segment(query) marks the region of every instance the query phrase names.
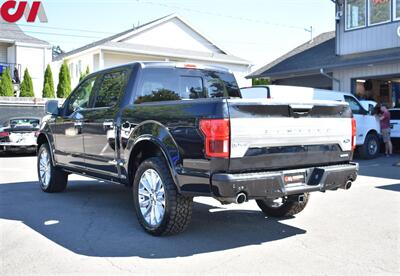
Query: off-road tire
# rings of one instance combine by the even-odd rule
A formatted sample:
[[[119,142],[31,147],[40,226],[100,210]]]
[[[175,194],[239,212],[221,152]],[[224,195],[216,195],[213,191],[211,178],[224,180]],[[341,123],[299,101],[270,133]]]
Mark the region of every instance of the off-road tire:
[[[369,133],[365,139],[364,144],[358,148],[358,150],[360,157],[367,160],[377,158],[380,152],[380,142],[379,138],[376,134],[372,133]],[[371,143],[374,143],[374,147],[376,144],[376,152],[372,154],[370,151]]]
[[[55,166],[54,165],[52,161],[50,152],[49,145],[45,143],[46,144],[42,144],[38,152],[37,159],[37,168],[39,183],[41,188],[43,192],[50,193],[59,193],[65,191],[68,181],[68,173],[67,173],[63,171],[59,168]],[[39,166],[41,153],[46,150],[50,160],[50,178],[49,185],[44,185],[41,179],[40,175],[40,171]]]
[[[176,185],[171,176],[170,171],[164,159],[160,157],[152,157],[142,162],[137,169],[133,183],[133,197],[134,205],[137,217],[140,224],[144,229],[148,233],[155,236],[165,236],[174,235],[183,232],[188,226],[190,222],[192,213],[193,198],[184,196],[178,193]],[[165,197],[165,211],[164,216],[159,226],[153,227],[147,223],[143,216],[139,206],[139,197],[138,193],[139,189],[139,184],[142,174],[149,169],[153,169],[158,173],[164,185]]]
[[[284,202],[282,206],[276,207],[272,207],[264,200],[256,200],[257,204],[264,214],[268,216],[269,217],[275,217],[280,218],[287,217],[291,217],[303,211],[307,204],[309,200],[309,193],[305,193],[304,196],[304,201],[301,203],[296,200],[297,196],[292,196],[286,197]]]

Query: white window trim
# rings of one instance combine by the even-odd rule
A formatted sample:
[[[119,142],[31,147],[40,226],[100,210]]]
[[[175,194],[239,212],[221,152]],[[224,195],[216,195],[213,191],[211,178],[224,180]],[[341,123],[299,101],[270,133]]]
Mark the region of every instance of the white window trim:
[[[400,2],[400,0],[393,0],[392,3],[392,15],[393,21],[400,21],[400,16],[398,17],[396,17],[396,7],[397,2]]]
[[[390,11],[389,12],[389,19],[386,21],[384,21],[376,23],[371,23],[370,21],[371,9],[370,5],[371,1],[369,0],[367,0],[368,4],[367,17],[368,15],[368,26],[374,26],[384,24],[392,21],[392,5],[389,4]],[[390,0],[389,0],[389,2],[394,2]]]
[[[364,0],[365,6],[364,4],[365,10],[365,15],[366,17],[364,21],[364,25],[356,27],[348,28],[348,23],[347,25],[348,17],[348,0],[345,0],[345,9],[344,7],[345,15],[345,29],[346,31],[360,29],[367,27],[367,19],[368,15],[367,2],[369,0]]]

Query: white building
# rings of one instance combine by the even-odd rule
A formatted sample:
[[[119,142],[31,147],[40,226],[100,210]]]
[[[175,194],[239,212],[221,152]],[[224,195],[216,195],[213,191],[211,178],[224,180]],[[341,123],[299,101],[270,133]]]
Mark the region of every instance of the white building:
[[[45,41],[35,38],[26,34],[20,29],[18,25],[7,23],[1,20],[0,21],[0,75],[4,71],[6,67],[10,68],[11,74],[14,81],[18,78],[15,75],[22,81],[24,71],[27,67],[32,79],[36,98],[37,97],[41,97],[46,66],[52,62],[52,48],[50,44]],[[16,68],[18,71],[14,72]]]
[[[128,63],[134,61],[170,61],[199,63],[209,65],[216,65],[228,68],[234,73],[240,86],[248,86],[251,82],[244,77],[251,72],[251,63],[241,58],[234,56],[223,50],[179,16],[173,14],[159,19],[90,44],[62,55],[58,57],[54,64],[54,68],[59,67],[62,61],[66,61],[70,70],[73,88],[78,84],[81,72],[85,72],[87,65],[91,72],[117,65]]]

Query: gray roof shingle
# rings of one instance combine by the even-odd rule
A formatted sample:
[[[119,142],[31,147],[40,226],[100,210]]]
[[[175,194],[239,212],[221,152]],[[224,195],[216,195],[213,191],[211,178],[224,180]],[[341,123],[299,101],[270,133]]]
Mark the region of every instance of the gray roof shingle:
[[[45,45],[51,45],[47,42],[28,35],[23,32],[17,24],[13,23],[9,23],[5,22],[1,17],[0,20],[0,41],[3,40],[26,43]]]
[[[340,56],[335,54],[335,35],[333,31],[332,33],[325,33],[316,38],[313,43],[307,43],[308,45],[303,44],[292,51],[260,69],[247,76],[247,78],[253,78],[262,77],[266,78],[271,77],[284,77],[290,75],[313,73],[318,73],[321,68],[328,71],[338,68],[345,68],[379,63],[388,62],[398,62],[400,59],[400,47],[390,49]]]

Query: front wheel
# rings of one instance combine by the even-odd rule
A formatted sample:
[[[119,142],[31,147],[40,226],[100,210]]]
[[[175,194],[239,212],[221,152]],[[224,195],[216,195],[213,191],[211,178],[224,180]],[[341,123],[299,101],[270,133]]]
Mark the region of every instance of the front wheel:
[[[191,218],[193,198],[180,195],[177,190],[168,168],[163,158],[158,157],[154,157],[146,160],[138,167],[133,184],[133,191],[135,210],[140,224],[150,235],[161,236],[172,235],[177,234],[185,230],[189,224]]]
[[[38,154],[37,169],[40,186],[43,191],[47,193],[54,193],[63,192],[66,188],[68,180],[68,174],[60,169],[54,166],[51,159],[50,150],[48,144],[43,144],[40,148]]]
[[[263,212],[263,213],[269,217],[275,217],[279,218],[286,217],[290,217],[295,215],[303,211],[307,204],[309,199],[309,193],[304,193],[302,202],[297,201],[298,196],[289,196],[276,199],[272,199],[258,200],[256,202],[259,207]]]

